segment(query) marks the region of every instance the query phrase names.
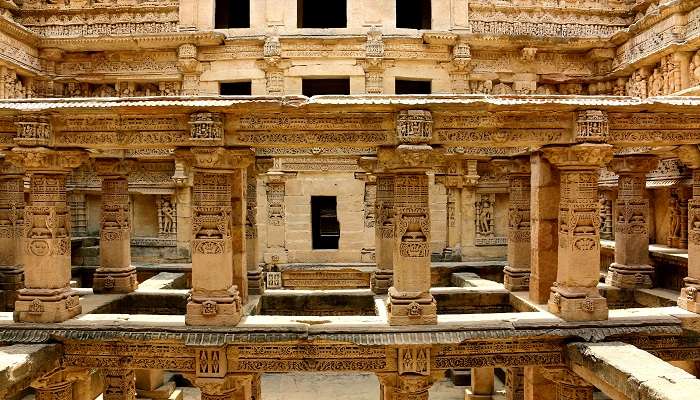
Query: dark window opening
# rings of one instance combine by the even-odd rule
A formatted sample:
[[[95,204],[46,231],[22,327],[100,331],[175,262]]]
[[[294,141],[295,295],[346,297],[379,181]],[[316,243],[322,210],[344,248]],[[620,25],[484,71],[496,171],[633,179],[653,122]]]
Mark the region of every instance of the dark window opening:
[[[251,95],[251,81],[243,81],[241,82],[221,82],[219,85],[219,93],[222,95]]]
[[[250,0],[216,0],[215,5],[215,29],[238,28],[250,28]]]
[[[431,29],[431,0],[396,0],[396,24],[397,28],[422,29]]]
[[[338,249],[340,233],[340,228],[337,216],[337,201],[335,196],[311,196],[311,203],[312,225],[312,249]]]
[[[431,80],[411,80],[395,79],[395,94],[431,94]]]
[[[297,28],[345,28],[347,25],[347,11],[346,0],[298,0],[297,5]]]
[[[309,97],[316,95],[350,95],[350,83],[349,78],[339,78],[337,79],[302,79],[302,94]]]

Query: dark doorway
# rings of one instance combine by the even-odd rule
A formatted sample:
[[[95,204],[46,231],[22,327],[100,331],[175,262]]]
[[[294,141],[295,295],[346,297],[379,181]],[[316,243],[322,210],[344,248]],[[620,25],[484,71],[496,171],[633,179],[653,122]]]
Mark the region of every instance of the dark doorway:
[[[397,28],[422,29],[431,29],[431,0],[396,0],[396,24]]]
[[[250,0],[216,0],[215,7],[215,29],[238,28],[250,28]]]
[[[346,0],[298,0],[297,5],[297,28],[345,28],[347,25],[347,9]]]
[[[413,80],[395,79],[395,94],[431,94],[431,80]]]
[[[335,196],[311,196],[311,203],[312,225],[312,249],[338,249],[340,233],[339,223],[337,217],[337,201]]]
[[[219,90],[221,95],[251,95],[251,81],[243,81],[241,82],[220,82],[219,86]]]
[[[302,94],[308,97],[316,95],[350,95],[350,83],[349,78],[327,79],[314,79],[304,78],[302,81]]]

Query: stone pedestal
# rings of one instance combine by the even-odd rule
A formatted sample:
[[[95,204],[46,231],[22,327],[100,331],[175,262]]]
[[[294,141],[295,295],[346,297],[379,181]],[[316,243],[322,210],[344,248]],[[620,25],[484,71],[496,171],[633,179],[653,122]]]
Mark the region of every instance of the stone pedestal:
[[[93,282],[93,292],[98,293],[126,293],[133,292],[138,286],[136,270],[131,264],[130,235],[131,228],[128,183],[126,175],[130,171],[126,161],[114,159],[99,159],[94,162],[97,172],[102,178],[102,211],[100,231],[100,266],[95,272]]]
[[[191,154],[194,167],[192,221],[192,291],[187,306],[186,325],[236,325],[241,317],[241,299],[238,287],[235,283],[235,278],[245,276],[244,263],[234,263],[234,254],[245,256],[245,250],[242,235],[237,235],[238,239],[234,242],[233,237],[234,221],[232,217],[234,199],[245,199],[241,179],[235,179],[237,169],[246,168],[252,159],[249,152],[228,150],[221,148],[209,148],[205,149],[192,149]],[[241,223],[242,212],[237,222]],[[234,272],[234,266],[240,269]]]
[[[103,400],[135,400],[136,398],[135,375],[133,370],[127,369],[107,369],[105,377],[105,390],[103,394]]]
[[[523,291],[529,289],[530,273],[531,228],[530,223],[530,162],[529,158],[514,159],[510,164],[508,177],[509,183],[508,237],[508,244],[507,256],[508,264],[504,269],[504,286],[511,291]]]
[[[424,173],[398,172],[394,178],[394,213],[393,276],[393,285],[389,290],[389,324],[397,325],[437,324],[437,305],[430,291],[431,280],[430,273],[430,222],[428,184],[428,176]]]
[[[549,310],[567,321],[590,321],[607,319],[608,311],[606,299],[600,295],[597,286],[599,280],[600,258],[598,183],[599,167],[609,160],[612,155],[611,145],[585,143],[567,147],[552,147],[543,149],[545,156],[560,169],[561,186],[559,208],[559,239],[557,280],[551,291],[549,302]]]
[[[560,179],[558,170],[546,160],[541,152],[531,154],[531,266],[529,296],[531,300],[541,305],[548,301],[551,293],[551,288],[556,280],[557,272],[558,246],[558,225],[560,186]]]
[[[606,279],[606,283],[615,287],[631,289],[652,287],[654,270],[649,261],[648,247],[649,243],[649,201],[645,195],[646,174],[655,168],[659,160],[654,156],[635,155],[616,158],[610,163],[611,170],[618,174],[618,195],[615,212],[615,262],[610,265]]]
[[[479,177],[477,173],[477,160],[465,160],[465,168],[464,185],[461,191],[461,215],[462,221],[476,221],[476,189]],[[476,234],[476,223],[462,223],[460,237],[462,255],[469,254],[475,250]]]
[[[494,368],[471,368],[471,387],[465,397],[465,400],[488,400],[492,399],[494,392]]]
[[[376,215],[375,230],[375,257],[377,268],[373,278],[372,287],[375,294],[386,294],[393,283],[393,258],[394,224],[394,175],[383,173],[376,176],[376,190],[375,211]]]
[[[25,202],[24,198],[23,169],[8,162],[0,161],[0,171],[4,171],[0,175],[0,291],[4,292],[4,302],[0,303],[0,310],[7,311],[13,310],[18,291],[23,287],[22,232]]]
[[[692,312],[700,313],[700,161],[696,164],[690,164],[696,169],[693,169],[692,198],[688,203],[688,276],[684,279],[685,287],[681,289],[681,293],[678,299],[678,306]]]
[[[576,374],[567,368],[561,367],[563,368],[542,368],[542,372],[545,377],[556,384],[556,400],[592,400],[594,387]]]
[[[23,232],[25,273],[25,288],[20,290],[15,304],[14,319],[19,322],[40,322],[45,323],[65,321],[80,313],[81,309],[77,293],[70,288],[71,268],[70,219],[66,193],[66,177],[70,170],[78,166],[87,159],[85,153],[73,151],[55,151],[44,148],[16,148],[5,157],[15,165],[24,166],[30,175],[30,192],[29,203],[25,208],[25,223]]]

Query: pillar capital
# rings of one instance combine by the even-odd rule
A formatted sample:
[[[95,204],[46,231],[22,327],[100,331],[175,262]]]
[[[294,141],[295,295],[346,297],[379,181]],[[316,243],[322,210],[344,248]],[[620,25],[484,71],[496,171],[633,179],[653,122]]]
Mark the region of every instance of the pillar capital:
[[[653,170],[658,166],[659,160],[657,156],[651,155],[644,155],[641,154],[635,155],[617,156],[613,157],[609,164],[609,168],[618,175],[623,174],[646,174]]]
[[[545,157],[560,170],[569,170],[596,169],[607,163],[613,156],[612,145],[600,144],[583,143],[569,146],[558,146],[543,148],[542,151]]]
[[[530,161],[530,156],[522,156],[520,157],[515,157],[510,159],[507,168],[507,173],[509,176],[520,175],[525,176],[529,176],[531,172]]]
[[[78,151],[72,150],[68,151],[60,150],[54,150],[42,147],[32,148],[17,147],[6,153],[6,160],[15,165],[21,168],[25,168],[30,173],[36,172],[53,173],[69,173],[72,169],[76,168],[88,160],[88,154],[83,151]]]
[[[228,374],[223,377],[217,378],[212,378],[198,377],[194,379],[193,384],[201,390],[202,400],[227,400],[237,398],[246,398],[240,394],[245,393],[250,386],[254,377],[252,374]]]

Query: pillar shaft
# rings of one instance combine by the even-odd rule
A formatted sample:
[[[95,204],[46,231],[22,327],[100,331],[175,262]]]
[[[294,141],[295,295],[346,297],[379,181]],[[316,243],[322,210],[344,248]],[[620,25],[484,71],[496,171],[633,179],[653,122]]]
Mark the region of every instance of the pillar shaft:
[[[436,303],[430,292],[431,279],[430,274],[430,224],[428,176],[423,172],[399,172],[394,179],[394,202],[395,222],[393,250],[393,285],[389,290],[390,301],[389,322],[393,325],[424,324],[437,324]]]
[[[381,173],[376,176],[376,191],[375,208],[376,212],[375,233],[375,258],[377,266],[377,270],[374,277],[373,287],[374,293],[386,293],[392,284],[393,266],[394,218],[394,174]]]
[[[523,384],[524,400],[556,400],[556,389],[549,380],[544,377],[540,367],[531,366],[529,367],[524,367]]]
[[[557,280],[548,303],[550,311],[569,321],[602,320],[607,319],[608,310],[606,300],[598,291],[600,261],[598,189],[599,167],[612,156],[611,145],[581,144],[575,146],[544,149],[546,156],[560,169],[561,185],[559,211],[559,239]]]
[[[688,276],[684,279],[685,287],[681,289],[681,294],[678,300],[678,305],[683,308],[693,312],[700,313],[700,243],[700,169],[693,169],[692,192],[692,198],[688,203]]]
[[[124,164],[118,160],[96,160],[96,168],[98,173],[102,173],[102,212],[100,228],[100,266],[95,273],[93,283],[93,289],[95,293],[126,293],[133,292],[138,286],[136,270],[131,264],[130,235],[131,228],[130,213],[130,205],[128,189],[128,180],[124,174],[114,174],[104,175],[104,173],[125,172]],[[115,171],[120,168],[123,171]]]
[[[13,310],[18,291],[23,287],[22,233],[24,208],[25,204],[24,193],[23,173],[20,169],[7,162],[0,162],[0,169],[4,172],[0,177],[0,291],[4,292],[4,304],[0,304],[0,310]]]
[[[128,369],[108,369],[105,378],[105,390],[103,396],[103,400],[135,400],[136,396],[135,377],[134,370]]]
[[[267,230],[266,235],[267,247],[264,256],[264,262],[267,264],[287,263],[286,236],[286,223],[285,196],[286,190],[284,173],[280,171],[270,171],[265,174],[267,205]]]
[[[246,219],[245,228],[246,240],[248,293],[252,295],[261,295],[264,291],[263,269],[260,265],[258,245],[257,208],[257,175],[255,167],[251,166],[247,170],[246,195]]]
[[[606,281],[610,285],[621,288],[651,288],[654,270],[649,261],[648,246],[649,242],[649,201],[645,195],[646,174],[655,168],[658,162],[655,156],[629,156],[615,159],[611,162],[611,169],[619,175],[618,184],[618,194],[615,213],[615,262],[610,266]]]
[[[494,393],[494,368],[471,368],[471,393],[464,398],[467,400],[486,400],[491,399]]]
[[[504,284],[507,289],[512,291],[529,290],[531,255],[530,197],[531,193],[530,174],[530,159],[516,159],[511,162],[508,178],[509,182],[508,238],[507,260],[508,264],[504,269]]]
[[[506,370],[506,400],[524,400],[524,372],[523,367],[508,367]]]
[[[433,382],[433,378],[429,375],[424,375],[408,374],[404,375],[394,374],[377,374],[380,382],[380,400],[429,400],[429,390]]]

